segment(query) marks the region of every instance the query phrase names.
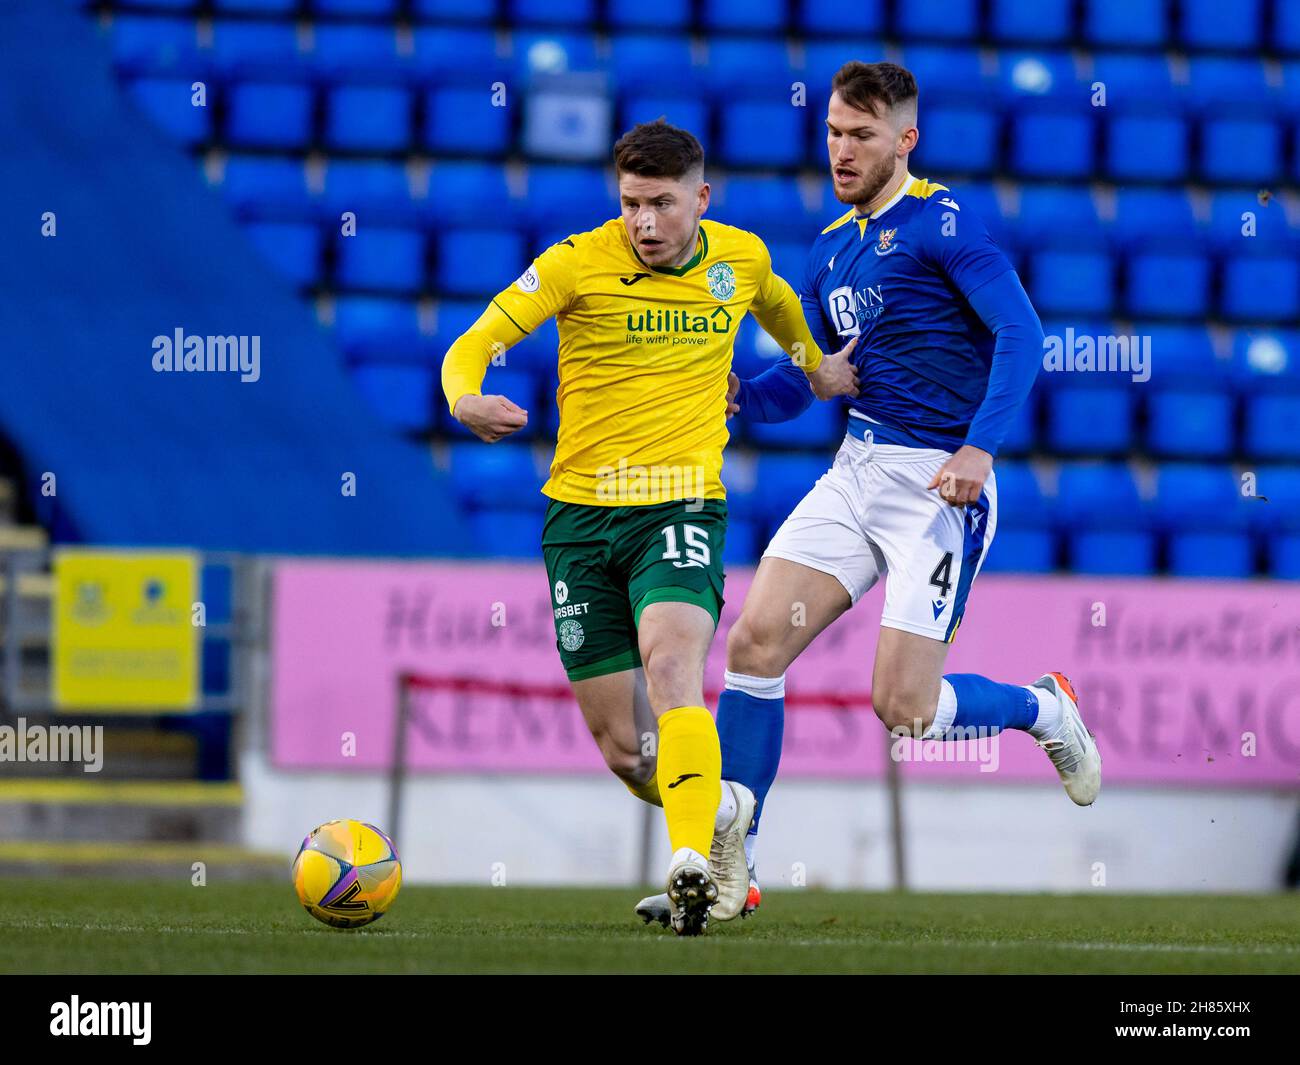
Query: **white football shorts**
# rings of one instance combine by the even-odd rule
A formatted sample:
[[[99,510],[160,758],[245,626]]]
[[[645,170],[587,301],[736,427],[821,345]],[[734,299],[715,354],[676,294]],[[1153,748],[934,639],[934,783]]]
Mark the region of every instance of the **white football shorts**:
[[[977,503],[955,508],[926,486],[951,455],[948,451],[873,443],[869,430],[863,439],[847,434],[830,469],[822,475],[776,532],[763,556],[787,559],[837,577],[855,603],[884,576],[887,584],[881,624],[950,643],[961,620],[971,585],[990,547],[996,528],[996,481],[991,472]]]

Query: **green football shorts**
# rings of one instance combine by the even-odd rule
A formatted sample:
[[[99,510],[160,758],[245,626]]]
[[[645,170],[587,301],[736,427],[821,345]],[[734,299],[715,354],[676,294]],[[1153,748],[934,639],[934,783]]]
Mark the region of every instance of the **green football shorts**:
[[[542,539],[543,553],[551,588],[558,649],[570,681],[631,669],[641,664],[636,633],[641,612],[650,602],[691,602],[710,612],[716,625],[723,603],[724,577],[722,559],[726,527],[726,501],[709,499],[701,501],[676,500],[659,504],[603,506],[551,501],[546,513]]]

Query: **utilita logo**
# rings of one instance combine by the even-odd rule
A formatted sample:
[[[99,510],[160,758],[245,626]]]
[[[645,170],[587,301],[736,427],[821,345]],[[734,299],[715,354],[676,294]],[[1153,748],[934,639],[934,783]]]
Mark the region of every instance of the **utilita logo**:
[[[100,1036],[131,1037],[134,1045],[148,1045],[151,1040],[151,1003],[101,1002],[81,1002],[79,996],[73,995],[70,1002],[54,1002],[51,1007],[50,1033],[54,1036]]]

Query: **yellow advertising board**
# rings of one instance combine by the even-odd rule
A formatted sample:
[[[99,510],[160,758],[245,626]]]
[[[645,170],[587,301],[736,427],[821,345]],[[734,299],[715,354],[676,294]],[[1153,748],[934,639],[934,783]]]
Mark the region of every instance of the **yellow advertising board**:
[[[53,614],[53,691],[55,707],[66,710],[113,709],[124,711],[182,710],[194,707],[198,699],[198,631],[191,618],[197,595],[198,565],[194,553],[179,551],[125,551],[85,548],[60,548],[54,555],[55,607]]]

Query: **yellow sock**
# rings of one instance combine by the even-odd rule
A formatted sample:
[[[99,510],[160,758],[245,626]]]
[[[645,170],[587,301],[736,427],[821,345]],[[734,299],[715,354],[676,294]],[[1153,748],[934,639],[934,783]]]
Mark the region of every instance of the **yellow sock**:
[[[663,803],[658,787],[656,770],[645,782],[638,784],[623,779],[624,784],[633,795],[645,802],[652,805],[662,807]]]
[[[705,707],[687,706],[669,710],[658,718],[659,738],[658,765],[667,783],[660,791],[673,852],[687,846],[707,857],[710,850],[721,793],[721,758],[720,743],[714,719]]]

